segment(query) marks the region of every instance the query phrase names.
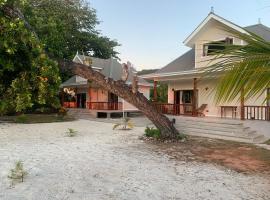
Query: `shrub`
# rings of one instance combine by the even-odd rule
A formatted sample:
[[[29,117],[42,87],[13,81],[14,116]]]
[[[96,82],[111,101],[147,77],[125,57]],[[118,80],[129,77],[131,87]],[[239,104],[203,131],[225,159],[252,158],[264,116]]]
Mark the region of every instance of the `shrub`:
[[[160,130],[153,127],[149,128],[150,127],[146,127],[145,131],[145,135],[146,137],[150,137],[158,139],[161,139],[161,134]],[[182,134],[178,134],[176,137],[176,140],[182,140],[186,139],[186,135]]]
[[[67,110],[63,107],[61,107],[58,111],[58,115],[61,116],[66,116],[67,114]]]
[[[9,178],[13,180],[20,180],[22,183],[24,180],[25,175],[27,175],[27,172],[24,170],[22,161],[17,161],[15,164],[15,168],[10,170],[10,175],[8,175],[8,179]]]
[[[66,133],[68,137],[75,137],[77,135],[77,131],[73,129],[69,128],[68,127],[68,131]]]
[[[161,133],[160,130],[152,127],[151,128],[147,127],[146,126],[145,133],[146,138],[147,137],[160,138],[161,137]]]
[[[23,114],[20,115],[15,118],[15,122],[18,123],[26,123],[27,120],[27,116]]]
[[[132,122],[129,118],[124,118],[122,123],[118,123],[113,126],[113,130],[114,130],[120,126],[122,126],[121,130],[129,130],[134,128],[134,124]]]

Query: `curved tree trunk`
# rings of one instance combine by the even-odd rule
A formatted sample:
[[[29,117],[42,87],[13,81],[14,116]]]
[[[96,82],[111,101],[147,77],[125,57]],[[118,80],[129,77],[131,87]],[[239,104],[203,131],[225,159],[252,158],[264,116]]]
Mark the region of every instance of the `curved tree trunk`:
[[[85,78],[89,80],[95,81],[96,83],[105,89],[115,94],[124,99],[135,106],[151,120],[154,124],[161,132],[161,136],[164,138],[173,138],[177,137],[178,133],[176,129],[167,117],[158,111],[156,107],[142,94],[138,92],[132,93],[132,87],[127,85],[122,81],[114,81],[113,79],[107,78],[102,74],[98,72],[93,70],[91,67],[84,65],[71,62],[60,61],[59,64],[61,69],[66,70]],[[38,38],[35,32],[26,20],[20,10],[12,5],[6,5],[1,7],[1,11],[11,18],[17,18],[21,19],[24,23],[26,28],[30,30]]]
[[[104,89],[113,93],[122,98],[136,107],[148,118],[152,121],[155,126],[161,131],[161,136],[164,138],[175,138],[179,133],[167,117],[160,112],[158,110],[144,95],[138,92],[134,93],[133,94],[132,87],[127,85],[122,80],[114,81],[113,79],[106,77],[102,74],[94,70],[88,66],[76,63],[67,61],[60,61],[59,63],[61,70],[68,71],[80,76],[86,79],[93,81]]]

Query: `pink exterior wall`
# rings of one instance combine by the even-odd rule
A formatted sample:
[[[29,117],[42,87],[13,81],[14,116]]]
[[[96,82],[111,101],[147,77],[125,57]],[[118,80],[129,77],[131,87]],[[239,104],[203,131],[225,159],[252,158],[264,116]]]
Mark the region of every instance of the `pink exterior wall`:
[[[89,90],[88,94],[89,98],[88,97],[89,102],[107,102],[108,100],[108,92],[102,89],[94,88],[89,88]]]

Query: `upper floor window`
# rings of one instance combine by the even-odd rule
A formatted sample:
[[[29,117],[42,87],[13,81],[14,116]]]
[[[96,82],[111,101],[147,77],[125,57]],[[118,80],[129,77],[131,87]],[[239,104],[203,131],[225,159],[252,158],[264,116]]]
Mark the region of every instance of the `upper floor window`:
[[[216,41],[204,44],[203,47],[203,56],[207,56],[212,55],[216,52],[221,51],[225,49],[225,45],[228,44],[233,44],[233,38],[228,38],[228,37],[224,40]]]

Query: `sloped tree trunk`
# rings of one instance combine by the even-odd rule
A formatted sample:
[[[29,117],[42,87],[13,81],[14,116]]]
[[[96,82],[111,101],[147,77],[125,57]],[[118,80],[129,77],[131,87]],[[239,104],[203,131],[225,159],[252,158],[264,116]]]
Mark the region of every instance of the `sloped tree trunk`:
[[[136,107],[150,120],[151,120],[156,127],[161,131],[161,136],[164,138],[175,138],[179,133],[167,117],[157,110],[157,108],[142,94],[138,92],[134,93],[132,91],[132,87],[127,85],[122,80],[114,81],[113,79],[106,77],[102,74],[92,69],[91,67],[84,65],[72,62],[64,61],[60,61],[59,63],[61,70],[68,71],[94,82],[106,90],[111,92],[122,98]]]
[[[150,119],[153,123],[161,132],[161,136],[164,138],[174,138],[178,135],[178,131],[176,129],[167,117],[158,111],[156,107],[142,94],[138,92],[134,93],[132,91],[132,87],[128,86],[122,81],[115,81],[107,78],[102,74],[85,65],[79,64],[72,62],[60,61],[59,64],[62,70],[65,70],[73,73],[92,81],[94,81],[99,85],[105,89],[115,94],[124,99],[138,108],[143,114]],[[9,5],[4,5],[6,6],[2,6],[0,11],[4,13],[11,18],[17,18],[21,19],[24,23],[26,28],[34,34],[38,38],[37,34],[35,32],[29,24],[25,19],[23,15],[19,9]]]

